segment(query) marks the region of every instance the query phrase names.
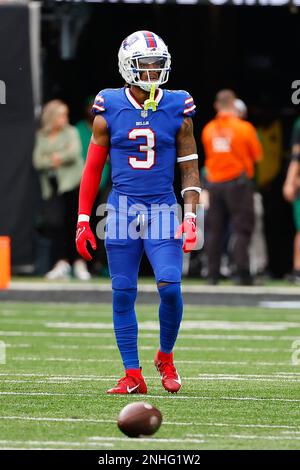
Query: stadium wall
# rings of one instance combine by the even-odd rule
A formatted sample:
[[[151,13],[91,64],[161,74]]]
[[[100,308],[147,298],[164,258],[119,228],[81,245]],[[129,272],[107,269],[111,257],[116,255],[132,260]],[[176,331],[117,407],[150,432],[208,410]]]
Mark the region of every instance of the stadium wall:
[[[7,235],[11,237],[12,245],[12,264],[26,266],[32,263],[33,242],[32,211],[33,207],[32,178],[32,152],[34,140],[35,126],[31,74],[29,19],[29,9],[27,5],[0,5],[0,102],[0,235]]]

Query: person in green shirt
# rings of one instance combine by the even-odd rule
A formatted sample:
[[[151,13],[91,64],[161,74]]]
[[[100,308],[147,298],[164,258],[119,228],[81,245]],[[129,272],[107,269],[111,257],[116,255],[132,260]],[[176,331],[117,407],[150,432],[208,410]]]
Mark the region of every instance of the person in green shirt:
[[[92,110],[92,106],[94,102],[94,97],[91,96],[86,99],[85,103],[84,112],[84,118],[76,123],[75,127],[76,127],[79,133],[80,138],[82,147],[82,155],[85,163],[87,154],[88,148],[92,134],[92,128],[94,116],[91,111]],[[99,189],[102,191],[108,186],[110,177],[110,164],[108,160],[104,167],[101,180]]]
[[[39,176],[43,204],[41,211],[39,225],[40,232],[51,241],[53,268],[44,276],[49,280],[69,279],[73,267],[73,275],[83,281],[88,281],[91,277],[85,262],[78,256],[75,246],[74,233],[77,221],[77,209],[80,181],[83,168],[81,142],[76,128],[69,124],[69,110],[66,104],[59,100],[50,100],[43,108],[41,120],[41,127],[37,133],[33,155],[33,165]]]
[[[92,134],[92,128],[94,117],[91,111],[94,103],[94,96],[89,96],[84,103],[84,115],[83,119],[77,122],[75,126],[76,127],[80,137],[82,148],[82,155],[84,162],[86,160],[88,149]],[[102,175],[99,187],[99,191],[97,196],[96,203],[98,205],[104,202],[110,187],[110,178],[111,170],[110,163],[108,158],[103,169]],[[98,242],[98,246],[97,253],[92,264],[91,269],[93,273],[98,273],[107,278],[109,274],[106,264],[106,256],[104,246],[103,244]],[[91,224],[94,230],[96,230],[96,226],[98,221],[92,218]]]
[[[293,276],[293,281],[298,284],[300,281],[300,116],[294,123],[292,134],[292,158],[288,170],[285,182],[283,188],[283,194],[286,200],[293,203],[293,208],[294,220],[296,231],[294,242],[294,252],[293,263],[294,267]]]

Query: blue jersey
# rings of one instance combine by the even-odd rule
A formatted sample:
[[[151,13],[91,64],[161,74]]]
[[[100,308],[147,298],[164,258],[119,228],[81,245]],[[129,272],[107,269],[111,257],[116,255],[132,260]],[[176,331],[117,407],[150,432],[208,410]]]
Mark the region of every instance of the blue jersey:
[[[195,112],[195,106],[192,97],[185,91],[157,90],[155,99],[158,104],[156,111],[149,110],[145,111],[142,105],[136,101],[129,88],[121,88],[117,89],[106,89],[100,92],[96,97],[93,109],[94,114],[102,114],[106,121],[110,135],[110,152],[113,188],[122,194],[134,196],[151,196],[167,194],[173,192],[174,169],[177,157],[176,146],[176,135],[182,124],[184,117],[192,117]]]

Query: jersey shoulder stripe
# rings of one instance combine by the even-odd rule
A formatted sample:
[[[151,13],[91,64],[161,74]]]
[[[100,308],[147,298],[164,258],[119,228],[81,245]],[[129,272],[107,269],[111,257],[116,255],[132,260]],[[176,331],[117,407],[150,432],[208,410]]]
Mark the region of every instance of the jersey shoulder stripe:
[[[187,92],[185,92],[187,96],[186,96],[184,104],[184,110],[183,112],[184,116],[193,117],[196,111],[196,105],[195,105],[193,97]]]
[[[95,114],[100,114],[100,113],[105,111],[106,110],[105,105],[105,100],[103,95],[103,91],[100,91],[96,96],[92,108],[92,112]]]
[[[196,110],[196,106],[193,98],[187,91],[183,90],[168,90],[174,97],[176,100],[180,108],[180,111],[184,117],[193,117],[195,114]]]
[[[123,91],[122,87],[117,89],[106,89],[102,90],[96,95],[93,106],[92,107],[92,114],[97,115],[107,111],[107,106],[113,102],[112,98],[119,94],[122,89]]]

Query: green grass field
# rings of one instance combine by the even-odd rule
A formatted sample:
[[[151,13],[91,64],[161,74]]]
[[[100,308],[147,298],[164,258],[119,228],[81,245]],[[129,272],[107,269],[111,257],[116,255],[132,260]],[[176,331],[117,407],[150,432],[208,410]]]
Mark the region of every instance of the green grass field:
[[[139,334],[140,356],[150,395],[108,396],[104,393],[123,373],[111,326],[111,309],[110,305],[66,304],[27,304],[3,302],[0,307],[0,340],[6,343],[6,364],[0,364],[1,389],[0,394],[0,447],[27,449],[154,449],[300,449],[300,366],[292,363],[293,341],[300,339],[299,311],[255,308],[197,307],[186,306],[184,319],[175,354],[176,364],[182,378],[183,385],[179,395],[170,395],[165,392],[152,362],[158,343],[158,328],[156,306],[137,306],[140,327]],[[119,412],[125,404],[138,400],[148,401],[160,409],[164,420],[160,429],[151,439],[129,439],[117,429],[116,420]]]

